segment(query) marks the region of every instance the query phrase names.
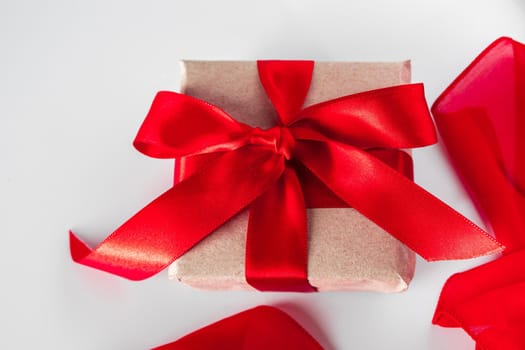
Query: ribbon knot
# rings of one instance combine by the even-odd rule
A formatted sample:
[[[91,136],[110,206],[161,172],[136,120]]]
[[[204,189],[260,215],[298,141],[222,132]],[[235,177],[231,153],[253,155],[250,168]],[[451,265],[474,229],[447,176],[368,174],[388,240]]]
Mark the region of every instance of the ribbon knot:
[[[405,154],[397,149],[418,147],[432,144],[437,141],[421,84],[390,87],[342,97],[303,108],[310,85],[314,61],[258,61],[259,79],[278,116],[277,126],[264,131],[237,121],[218,107],[186,95],[170,92],[159,92],[133,144],[138,150],[148,155],[161,158],[175,158],[184,170],[181,180],[126,222],[93,251],[71,233],[71,250],[74,261],[136,280],[144,279],[159,272],[241,211],[249,209],[246,248],[246,280],[258,290],[314,291],[307,279],[308,240],[305,195],[309,189],[324,199],[327,193],[344,205],[351,206],[428,260],[474,257],[500,250],[501,246],[483,231],[394,169],[396,160],[387,164],[374,155],[379,151],[394,155]],[[197,167],[187,165],[203,159],[205,163]]]
[[[249,138],[249,144],[268,146],[277,154],[282,155],[286,160],[290,160],[293,155],[293,149],[296,142],[292,133],[289,128],[281,126],[275,126],[265,130],[257,127],[253,129]]]

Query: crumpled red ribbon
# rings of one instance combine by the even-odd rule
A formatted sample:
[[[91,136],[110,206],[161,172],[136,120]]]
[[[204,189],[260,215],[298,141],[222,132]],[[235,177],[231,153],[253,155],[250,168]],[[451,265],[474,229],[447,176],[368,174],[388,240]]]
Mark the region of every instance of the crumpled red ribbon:
[[[373,155],[377,149],[400,153],[396,149],[417,147],[436,143],[436,134],[426,105],[422,84],[391,87],[347,96],[302,108],[310,84],[314,63],[310,61],[258,61],[260,80],[278,115],[277,125],[265,131],[236,121],[216,106],[189,96],[172,92],[159,92],[133,144],[138,150],[150,156],[162,158],[177,158],[217,154],[212,160],[156,199],[121,226],[93,250],[70,233],[71,253],[74,261],[134,280],[144,279],[160,271],[244,208],[249,207],[246,272],[248,282],[260,290],[280,290],[313,291],[306,278],[307,230],[304,197],[296,172],[297,163],[343,201],[360,212],[428,260],[470,258],[501,250],[501,245],[472,223]]]
[[[452,276],[444,286],[433,320],[435,324],[447,327],[462,327],[477,342],[477,349],[492,350],[525,350],[525,127],[525,46],[509,38],[500,38],[483,51],[445,91],[434,104],[432,110],[445,146],[456,169],[483,217],[499,239],[507,248],[501,258],[477,268]]]
[[[284,312],[275,307],[267,306],[259,306],[226,318],[207,326],[187,335],[172,343],[157,347],[151,350],[213,350],[217,349],[240,350],[288,350],[292,349],[311,350],[323,350],[322,346],[303,328],[297,322]]]

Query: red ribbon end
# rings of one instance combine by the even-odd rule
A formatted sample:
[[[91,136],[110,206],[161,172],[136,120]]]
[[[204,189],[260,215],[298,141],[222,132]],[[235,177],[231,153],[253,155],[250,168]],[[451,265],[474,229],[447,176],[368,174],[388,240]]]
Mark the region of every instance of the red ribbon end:
[[[71,257],[75,262],[79,262],[89,254],[90,254],[92,250],[91,249],[87,244],[82,241],[70,230],[69,233],[69,237],[70,251]]]

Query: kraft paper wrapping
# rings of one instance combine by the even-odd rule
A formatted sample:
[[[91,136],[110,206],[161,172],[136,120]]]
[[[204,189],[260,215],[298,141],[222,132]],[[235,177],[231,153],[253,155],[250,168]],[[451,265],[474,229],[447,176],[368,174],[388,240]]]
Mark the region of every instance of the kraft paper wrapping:
[[[405,290],[413,277],[415,266],[415,256],[413,252],[386,232],[352,208],[307,208],[309,234],[308,281],[320,291],[349,290],[363,290],[387,292],[399,292]],[[182,78],[181,89],[183,93],[205,100],[221,108],[238,120],[253,126],[267,128],[275,125],[276,115],[260,83],[255,61],[183,61],[182,66]],[[245,251],[248,214],[246,210],[233,218],[169,266],[169,276],[193,287],[216,290],[254,290],[245,280]],[[378,88],[402,84],[410,82],[410,61],[390,63],[320,62],[315,63],[310,90],[306,99],[305,106],[346,95]]]

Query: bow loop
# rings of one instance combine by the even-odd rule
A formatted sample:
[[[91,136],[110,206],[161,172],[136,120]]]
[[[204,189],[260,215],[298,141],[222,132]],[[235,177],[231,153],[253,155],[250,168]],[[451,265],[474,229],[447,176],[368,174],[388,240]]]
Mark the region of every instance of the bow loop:
[[[430,145],[437,141],[436,133],[427,107],[422,84],[411,84],[374,90],[347,96],[317,104],[306,108],[300,112],[296,121],[292,126],[318,131],[330,139],[364,149],[373,148],[410,148]]]
[[[157,158],[177,158],[192,155],[237,149],[245,144],[245,136],[252,128],[235,120],[221,109],[206,102],[187,95],[166,91],[162,91],[157,94],[147,115],[134,141],[134,146],[141,152],[149,156]]]

